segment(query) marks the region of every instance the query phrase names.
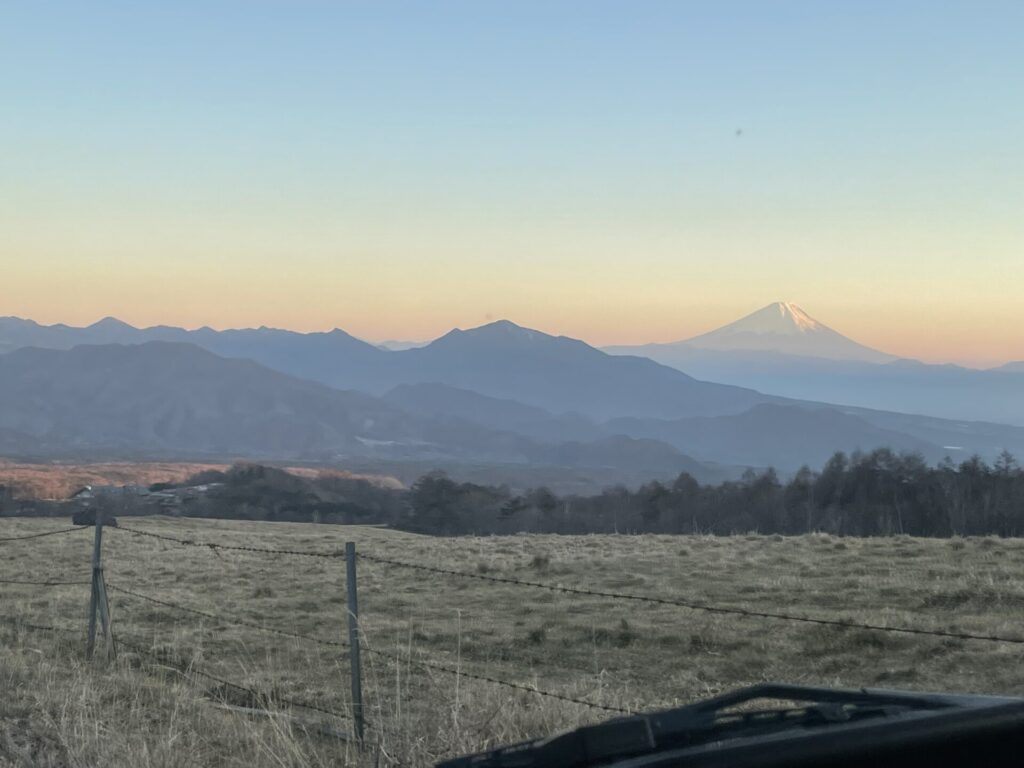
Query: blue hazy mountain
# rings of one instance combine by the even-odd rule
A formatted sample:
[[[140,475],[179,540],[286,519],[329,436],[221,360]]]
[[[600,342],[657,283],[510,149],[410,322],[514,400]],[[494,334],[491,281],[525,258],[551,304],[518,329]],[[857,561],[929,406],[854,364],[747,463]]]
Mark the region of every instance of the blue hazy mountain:
[[[353,459],[399,460],[599,468],[612,478],[645,470],[669,478],[683,471],[707,478],[705,467],[668,445],[653,439],[595,433],[588,439],[535,440],[518,433],[489,428],[462,418],[417,415],[384,400],[359,392],[339,390],[275,371],[252,361],[223,358],[194,345],[175,342],[148,342],[137,345],[80,345],[67,350],[26,347],[0,356],[0,448],[9,455],[57,458],[68,457],[169,458],[236,457],[283,460],[338,461]]]
[[[399,351],[426,346],[430,341],[413,341],[391,340],[386,340],[376,344],[378,348],[389,351]]]
[[[206,327],[193,331],[163,326],[139,329],[109,319],[87,327],[40,326],[30,321],[7,317],[0,322],[0,341],[9,349],[26,346],[68,349],[80,344],[141,343],[154,340],[192,343],[223,357],[251,359],[273,369],[341,389],[355,389],[379,396],[401,384],[440,383],[498,398],[510,398],[554,412],[576,411],[597,419],[626,415],[675,418],[696,415],[737,413],[772,398],[744,388],[698,381],[679,371],[640,357],[614,357],[573,338],[550,336],[503,320],[470,330],[455,330],[423,347],[396,351],[383,350],[339,330],[306,334],[267,328],[215,331]]]
[[[384,399],[410,412],[426,416],[464,419],[490,428],[514,432],[550,442],[595,440],[608,435],[608,432],[591,419],[577,413],[556,414],[539,407],[527,405],[511,399],[489,397],[472,391],[435,383],[402,384],[385,394]]]
[[[438,439],[427,422],[366,394],[335,389],[280,373],[248,360],[224,359],[194,345],[172,342],[149,342],[139,345],[80,345],[68,350],[24,348],[0,356],[0,430],[27,437],[23,452],[60,455],[82,451],[139,452],[160,454],[276,456],[294,458],[367,452],[376,446],[422,450]]]
[[[978,420],[1024,425],[1024,364],[1009,364],[998,369],[979,370],[953,365],[933,365],[895,357],[867,348],[821,324],[795,305],[776,303],[725,327],[688,340],[675,343],[609,347],[605,351],[615,354],[642,355],[706,381],[739,385],[793,399],[821,401],[868,408],[929,415],[951,419]]]
[[[932,462],[948,457],[959,460],[977,453],[991,460],[1005,448],[1024,456],[1024,428],[981,422],[961,422],[861,408],[844,408],[817,403],[763,403],[739,414],[679,419],[619,418],[598,422],[577,413],[553,413],[508,399],[493,398],[440,384],[403,385],[385,395],[385,399],[417,414],[462,419],[531,437],[540,441],[593,440],[602,435],[625,435],[637,438],[650,438],[669,444],[702,461],[734,466],[773,466],[787,472],[806,464],[817,466],[837,450],[850,452],[883,447],[919,453]]]
[[[612,357],[581,341],[527,329],[507,321],[499,321],[478,328],[452,331],[424,347],[393,353],[390,372],[394,386],[403,383],[441,383],[498,398],[512,399],[554,412],[575,411],[597,420],[623,415],[676,418],[693,415],[737,413],[772,398],[745,388],[706,383],[642,357]]]
[[[42,325],[8,318],[0,323],[0,340],[13,348],[29,342],[72,350],[84,371],[95,349],[74,345],[100,338],[138,344],[153,336],[187,341],[234,362],[251,359],[306,386],[318,382],[323,390],[361,390],[382,413],[403,413],[408,428],[381,435],[354,433],[346,443],[338,436],[310,442],[308,450],[319,455],[445,456],[492,462],[540,462],[578,460],[574,456],[590,451],[588,460],[636,467],[638,462],[681,466],[688,457],[730,465],[770,464],[788,470],[805,463],[816,464],[833,451],[887,447],[917,451],[932,459],[947,455],[959,460],[976,452],[991,460],[1004,448],[1024,456],[1024,429],[981,421],[953,420],[866,407],[828,405],[822,398],[790,399],[697,379],[643,357],[610,355],[577,340],[545,334],[502,321],[469,330],[455,330],[419,349],[385,351],[341,331],[307,334],[264,328],[224,331],[160,328],[136,329],[112,319],[84,328]],[[133,390],[153,413],[190,415],[197,411],[179,405],[174,391],[154,380],[123,388],[126,404]],[[767,351],[749,352],[762,368],[801,359],[809,365],[860,366],[913,370],[916,364],[823,360]],[[700,350],[701,355],[737,355],[734,351]],[[309,410],[296,409],[298,423],[310,416]],[[238,441],[230,449],[245,453],[245,441]],[[1002,376],[1019,382],[1020,374],[1000,372]],[[145,424],[144,409],[130,417]],[[226,385],[221,396],[229,399],[232,388]],[[627,442],[650,439],[658,444]]]
[[[608,429],[665,442],[683,451],[697,452],[705,460],[757,466],[774,466],[780,470],[791,471],[802,465],[820,466],[836,451],[850,452],[883,446],[898,451],[919,453],[931,462],[939,461],[950,452],[935,443],[910,434],[874,424],[862,417],[835,409],[763,404],[738,415],[670,420],[615,419],[606,425]]]
[[[347,367],[355,371],[373,368],[374,361],[385,357],[389,353],[337,329],[327,332],[303,333],[264,327],[218,331],[208,327],[191,330],[170,326],[156,326],[140,329],[109,317],[85,327],[73,327],[62,324],[47,326],[19,318],[0,318],[0,350],[30,346],[55,349],[69,349],[78,345],[137,344],[153,341],[192,343],[223,357],[252,359],[281,372],[343,388],[364,388],[336,381],[339,367]]]

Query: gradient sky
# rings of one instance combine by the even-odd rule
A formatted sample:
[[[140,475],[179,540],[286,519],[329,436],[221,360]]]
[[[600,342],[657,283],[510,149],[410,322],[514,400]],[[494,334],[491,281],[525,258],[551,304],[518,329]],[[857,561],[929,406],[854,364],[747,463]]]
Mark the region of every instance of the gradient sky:
[[[822,321],[865,343],[905,356],[985,364],[1024,356],[1024,2],[762,2],[553,2],[303,2],[49,2],[0,2],[0,313],[80,324],[111,314],[136,324],[342,328],[367,339],[422,338],[500,318],[602,344],[674,340],[703,332],[775,300],[793,300]]]

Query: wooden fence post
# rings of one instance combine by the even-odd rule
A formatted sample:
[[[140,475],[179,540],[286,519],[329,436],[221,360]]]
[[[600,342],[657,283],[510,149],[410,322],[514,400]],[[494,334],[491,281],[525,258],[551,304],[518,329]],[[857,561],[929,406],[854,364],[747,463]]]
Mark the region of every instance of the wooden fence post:
[[[106,656],[108,660],[116,659],[117,654],[110,613],[109,603],[103,568],[101,565],[98,575],[98,596],[97,605],[105,640]]]
[[[88,621],[86,657],[91,659],[94,653],[97,615],[100,595],[99,590],[99,576],[101,568],[101,560],[103,517],[100,510],[96,510],[94,538],[94,548],[92,558],[91,590]]]
[[[353,722],[357,741],[361,746],[364,735],[363,704],[361,684],[360,644],[360,634],[358,620],[358,605],[356,571],[356,551],[354,542],[347,542],[345,548],[348,626]]]
[[[103,513],[97,509],[95,524],[94,547],[92,562],[91,592],[88,621],[88,629],[86,655],[90,660],[94,655],[97,619],[99,617],[104,635],[107,659],[116,657],[116,648],[114,642],[110,616],[109,605],[102,564],[102,555]]]

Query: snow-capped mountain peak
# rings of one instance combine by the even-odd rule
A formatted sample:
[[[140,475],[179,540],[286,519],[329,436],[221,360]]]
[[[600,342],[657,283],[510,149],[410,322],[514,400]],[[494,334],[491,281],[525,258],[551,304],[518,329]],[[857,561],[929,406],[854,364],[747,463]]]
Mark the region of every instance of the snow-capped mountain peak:
[[[737,351],[779,352],[787,354],[843,360],[857,360],[875,362],[885,362],[895,358],[855,342],[816,320],[796,304],[789,302],[776,302],[754,312],[730,324],[688,340],[685,344],[694,348]]]
[[[829,330],[794,303],[786,302],[776,302],[744,317],[739,320],[716,331],[733,334],[741,333],[797,335]]]

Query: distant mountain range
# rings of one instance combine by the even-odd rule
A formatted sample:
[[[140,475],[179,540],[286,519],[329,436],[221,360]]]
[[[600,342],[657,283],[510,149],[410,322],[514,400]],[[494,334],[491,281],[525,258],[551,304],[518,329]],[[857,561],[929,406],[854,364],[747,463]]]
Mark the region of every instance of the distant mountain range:
[[[139,329],[110,317],[85,327],[73,327],[61,324],[47,326],[18,318],[0,318],[0,350],[34,346],[53,349],[70,349],[78,345],[139,344],[151,341],[162,341],[194,344],[223,357],[251,359],[275,369],[298,377],[345,388],[344,382],[335,381],[338,365],[347,366],[357,371],[387,357],[387,352],[354,337],[339,329],[321,333],[301,333],[264,327],[249,329],[217,331],[207,327],[191,330],[169,326],[157,326]]]
[[[396,351],[383,350],[337,329],[330,332],[305,334],[268,328],[216,331],[205,327],[194,331],[162,326],[138,330],[110,317],[88,327],[40,326],[30,321],[7,318],[0,320],[0,340],[10,348],[29,346],[68,349],[81,344],[139,344],[150,340],[192,343],[223,357],[251,359],[273,369],[341,389],[354,389],[378,396],[404,383],[436,382],[500,398],[510,398],[555,412],[574,410],[599,420],[624,415],[671,418],[738,413],[766,399],[762,394],[744,388],[701,382],[683,373],[643,358],[610,356],[576,339],[550,336],[503,320],[470,330],[454,330],[423,347]]]
[[[805,464],[817,466],[838,450],[850,452],[884,446],[899,450],[919,452],[932,462],[948,456],[961,459],[975,452],[991,459],[1006,447],[1024,456],[1024,428],[980,422],[956,422],[937,418],[766,397],[764,401],[738,414],[670,419],[621,417],[599,422],[576,413],[555,414],[511,400],[492,398],[439,384],[404,385],[386,394],[385,399],[416,413],[459,418],[543,440],[558,439],[591,440],[602,434],[619,434],[659,440],[705,462],[721,465],[764,467],[773,466],[786,472]]]
[[[23,348],[0,357],[0,432],[9,444],[15,434],[23,440],[24,452],[57,453],[84,451],[138,451],[149,454],[232,455],[314,457],[327,454],[364,453],[385,445],[420,451],[438,440],[428,423],[363,393],[341,391],[273,371],[249,360],[227,360],[189,343],[151,342],[140,345],[79,345],[70,350]],[[458,434],[458,441],[468,448],[479,434]]]
[[[689,472],[704,479],[738,475],[744,467],[772,465],[787,473],[803,464],[820,465],[833,451],[884,447],[917,451],[933,462],[948,454],[958,460],[976,452],[989,459],[1005,448],[1024,456],[1024,428],[887,411],[874,408],[830,405],[815,397],[792,399],[737,386],[703,381],[642,356],[609,354],[575,339],[557,337],[501,321],[473,329],[453,331],[422,347],[390,352],[339,331],[305,334],[266,328],[223,331],[162,327],[138,329],[110,318],[88,327],[42,326],[22,319],[0,319],[0,358],[0,453],[52,457],[84,455],[277,458],[282,460],[411,462],[420,465],[584,468],[600,484]],[[698,349],[694,359],[728,359],[728,366],[783,371],[792,359],[827,371],[902,368],[919,365],[801,357],[772,350]],[[867,355],[789,304],[762,315],[763,333],[746,318],[740,330],[772,345],[771,336],[807,335],[854,355]],[[1019,373],[990,372],[1023,383]]]
[[[688,340],[673,343],[607,347],[605,351],[615,354],[644,356],[707,381],[745,386],[789,398],[821,401],[868,408],[931,415],[950,419],[981,420],[1024,426],[1024,363],[1012,363],[990,370],[976,370],[953,365],[932,365],[895,357],[862,345],[823,325],[794,304],[776,303],[722,328]]]
[[[374,457],[386,460],[443,461],[616,469],[673,476],[684,470],[706,478],[706,468],[666,444],[647,438],[635,439],[594,430],[586,440],[559,439],[535,440],[515,432],[490,428],[456,416],[415,414],[380,398],[353,391],[342,391],[273,371],[249,360],[224,359],[194,345],[170,342],[148,342],[141,345],[81,345],[69,350],[22,349],[0,356],[0,448],[19,455],[55,456],[236,457],[326,461]]]

